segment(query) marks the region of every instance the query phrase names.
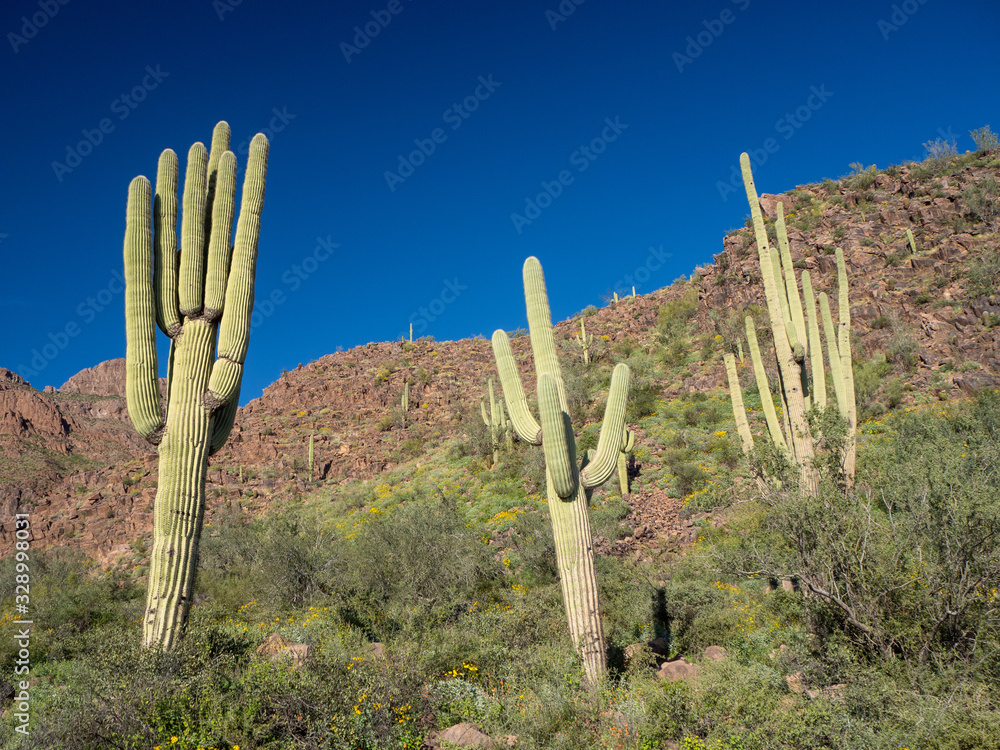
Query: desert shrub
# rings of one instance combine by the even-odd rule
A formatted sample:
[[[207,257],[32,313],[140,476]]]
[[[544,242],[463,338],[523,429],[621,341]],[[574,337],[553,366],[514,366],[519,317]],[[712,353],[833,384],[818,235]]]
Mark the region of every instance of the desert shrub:
[[[985,125],[984,127],[969,131],[978,152],[984,152],[1000,148],[1000,140],[996,134],[992,132],[989,125]]]
[[[973,216],[990,225],[995,225],[1000,217],[1000,183],[993,177],[987,177],[967,188],[962,194],[963,201]]]
[[[879,389],[887,375],[893,370],[882,353],[877,353],[870,360],[863,362],[855,361],[853,366],[855,395],[858,419],[862,421],[883,412],[885,407],[878,401],[877,396]]]
[[[859,492],[850,494],[828,484],[817,498],[778,491],[765,499],[763,515],[739,546],[735,567],[778,578],[797,577],[811,593],[810,605],[825,628],[845,633],[859,651],[877,659],[963,670],[993,680],[1000,665],[993,655],[1000,640],[1000,616],[991,599],[1000,585],[1000,568],[990,562],[1000,556],[1000,476],[993,470],[1000,451],[1000,395],[992,391],[981,394],[973,405],[948,412],[898,413],[891,422],[892,440],[878,441],[859,453]]]
[[[908,368],[913,368],[916,364],[916,353],[919,347],[917,342],[913,335],[905,331],[897,330],[892,335],[886,345],[885,353],[885,357],[889,362],[896,363]]]
[[[690,288],[679,298],[665,302],[660,308],[657,317],[657,329],[661,343],[667,344],[686,333],[687,323],[697,310],[698,293],[696,288]]]
[[[656,413],[657,407],[656,403],[662,393],[659,385],[653,382],[646,382],[632,385],[627,406],[627,419],[628,423],[634,423],[645,417]]]
[[[850,189],[863,191],[871,188],[874,183],[878,171],[876,165],[871,165],[866,168],[861,162],[856,162],[849,165],[852,169],[852,173],[846,182]]]
[[[939,138],[932,141],[925,142],[923,145],[927,153],[927,159],[932,160],[944,160],[958,155],[957,147],[954,141],[948,141],[942,138]]]

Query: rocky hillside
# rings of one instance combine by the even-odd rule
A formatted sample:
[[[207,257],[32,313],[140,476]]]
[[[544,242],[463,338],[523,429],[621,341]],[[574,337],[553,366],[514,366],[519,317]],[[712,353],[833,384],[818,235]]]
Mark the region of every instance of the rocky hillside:
[[[771,227],[779,200],[784,204],[795,267],[810,270],[816,290],[836,291],[833,249],[842,247],[847,258],[857,361],[886,360],[879,376],[887,384],[893,377],[905,390],[904,400],[932,390],[941,396],[1000,383],[1000,301],[994,295],[998,271],[997,229],[1000,156],[995,152],[861,173],[835,182],[799,186],[781,195],[761,195],[761,205]],[[421,465],[421,456],[468,431],[494,367],[489,342],[481,339],[444,342],[422,341],[375,343],[325,357],[286,373],[238,413],[230,441],[212,460],[208,484],[209,514],[225,504],[260,513],[275,501],[307,492],[311,486],[370,478],[401,464]],[[157,458],[130,428],[124,402],[124,360],[112,360],[82,372],[51,392],[37,392],[10,371],[0,370],[0,556],[11,549],[13,513],[29,510],[38,515],[33,527],[39,544],[78,547],[105,562],[129,550],[129,544],[151,532]],[[665,396],[723,387],[722,350],[736,345],[743,315],[763,302],[752,232],[744,227],[726,234],[714,262],[666,288],[603,308],[583,310],[588,332],[595,335],[594,355],[612,362],[640,351],[656,356],[663,366],[641,383]],[[681,500],[643,482],[640,474],[632,500],[636,541],[666,530],[682,540],[686,532],[675,516]],[[684,351],[664,350],[664,311],[681,308],[690,303]],[[572,340],[579,326],[579,317],[556,326],[570,357],[579,357]],[[399,406],[404,383],[410,383],[410,409],[403,421]],[[315,435],[315,468],[310,478],[306,459],[309,435]],[[525,362],[530,354],[527,337],[514,336],[515,351]],[[865,395],[878,408],[882,388]],[[900,403],[886,398],[883,409]]]

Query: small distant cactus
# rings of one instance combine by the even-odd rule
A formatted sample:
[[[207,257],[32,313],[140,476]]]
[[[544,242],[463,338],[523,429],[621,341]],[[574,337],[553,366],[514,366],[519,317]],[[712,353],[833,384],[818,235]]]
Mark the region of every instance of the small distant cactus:
[[[532,445],[541,445],[545,453],[547,494],[564,603],[572,639],[582,659],[586,681],[594,685],[607,670],[606,649],[601,618],[588,507],[590,491],[613,476],[624,439],[626,403],[631,373],[626,365],[618,363],[613,372],[607,406],[596,453],[581,471],[577,464],[576,447],[554,336],[548,299],[541,265],[537,258],[529,257],[524,263],[523,276],[530,335],[537,378],[537,390],[541,424],[530,413],[508,336],[502,329],[493,334],[493,349],[514,428],[519,438]]]
[[[513,428],[505,412],[503,398],[497,399],[494,390],[493,379],[489,379],[488,383],[489,405],[489,415],[487,412],[485,403],[481,402],[481,415],[485,424],[489,429],[493,466],[499,462],[499,448],[505,443],[509,445],[512,441],[513,433]]]
[[[408,381],[404,383],[404,389],[401,398],[401,415],[402,427],[406,428],[406,416],[409,406],[409,385]]]
[[[210,154],[199,141],[189,151],[184,184],[180,248],[177,252],[178,158],[169,148],[159,158],[155,197],[147,177],[137,176],[129,186],[124,246],[127,397],[128,412],[137,431],[158,448],[159,478],[154,507],[153,543],[143,628],[143,645],[170,650],[182,634],[192,599],[205,504],[205,486],[208,457],[225,443],[234,422],[249,339],[257,250],[268,157],[268,141],[261,133],[252,138],[234,245],[231,240],[236,188],[236,156],[229,150],[230,128],[224,121],[215,126]],[[161,409],[156,342],[156,325],[171,339],[166,413]]]
[[[310,434],[308,446],[308,469],[310,482],[314,479],[314,435]]]
[[[581,329],[581,333],[576,335],[577,344],[581,347],[583,362],[585,365],[589,365],[591,360],[590,355],[590,348],[593,342],[593,334],[587,334],[585,327],[585,323],[582,318],[580,322]]]
[[[635,443],[635,433],[631,430],[626,429],[623,438],[623,443],[617,459],[618,472],[622,498],[630,494],[630,488],[628,468],[628,456],[633,452]]]

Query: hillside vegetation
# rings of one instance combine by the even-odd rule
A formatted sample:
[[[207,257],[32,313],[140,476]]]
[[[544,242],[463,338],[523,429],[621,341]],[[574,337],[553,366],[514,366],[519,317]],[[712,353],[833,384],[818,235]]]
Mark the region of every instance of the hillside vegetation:
[[[722,353],[741,353],[743,315],[761,316],[763,301],[748,228],[728,232],[716,262],[658,292],[587,310],[556,327],[578,452],[594,447],[613,366],[625,361],[634,375],[627,422],[637,435],[627,494],[614,478],[594,492],[590,508],[611,674],[597,688],[587,688],[567,631],[546,504],[543,450],[517,442],[494,449],[478,405],[495,370],[487,341],[382,343],[328,356],[289,372],[238,414],[231,442],[213,458],[196,600],[185,639],[168,655],[139,647],[156,465],[119,434],[124,411],[90,405],[120,403],[120,396],[40,394],[25,384],[0,380],[0,396],[51,415],[52,429],[24,418],[2,436],[2,466],[16,486],[18,458],[60,453],[42,472],[24,460],[31,491],[5,489],[5,507],[33,518],[30,742],[21,742],[13,715],[15,642],[0,642],[0,746],[41,748],[326,749],[448,747],[440,732],[461,722],[474,723],[493,747],[642,749],[873,748],[1000,748],[1000,393],[1000,249],[1000,153],[994,150],[880,170],[860,166],[840,181],[801,186],[783,195],[795,267],[811,269],[817,289],[835,289],[833,250],[842,247],[849,266],[859,427],[856,484],[846,491],[827,461],[816,497],[796,492],[796,475],[769,448],[751,368],[739,368],[758,451],[743,457],[724,380]],[[5,631],[12,626],[14,560],[0,560]],[[586,365],[573,338],[582,317],[595,339]],[[527,335],[513,333],[515,356],[528,360]],[[123,461],[99,463],[109,444],[121,446]],[[772,228],[776,195],[760,200]],[[5,555],[13,546],[6,520],[0,539]],[[763,469],[770,478],[765,491],[753,480]]]

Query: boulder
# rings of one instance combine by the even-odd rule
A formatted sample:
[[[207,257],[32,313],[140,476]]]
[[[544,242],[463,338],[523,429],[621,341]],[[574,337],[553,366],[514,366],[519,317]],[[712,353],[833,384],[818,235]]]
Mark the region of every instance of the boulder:
[[[476,725],[467,722],[463,722],[443,730],[433,732],[427,737],[426,745],[434,750],[445,750],[449,748],[475,748],[492,749],[498,746],[494,740],[480,730]]]
[[[727,657],[728,653],[727,648],[713,645],[706,648],[704,654],[704,658],[709,661],[716,662],[722,661]]]
[[[257,655],[273,662],[284,660],[290,660],[293,667],[299,667],[311,654],[311,646],[304,644],[298,644],[278,633],[271,633],[256,650]]]
[[[665,662],[661,667],[658,673],[659,679],[675,681],[685,681],[697,677],[700,670],[697,665],[680,658],[672,661]]]

